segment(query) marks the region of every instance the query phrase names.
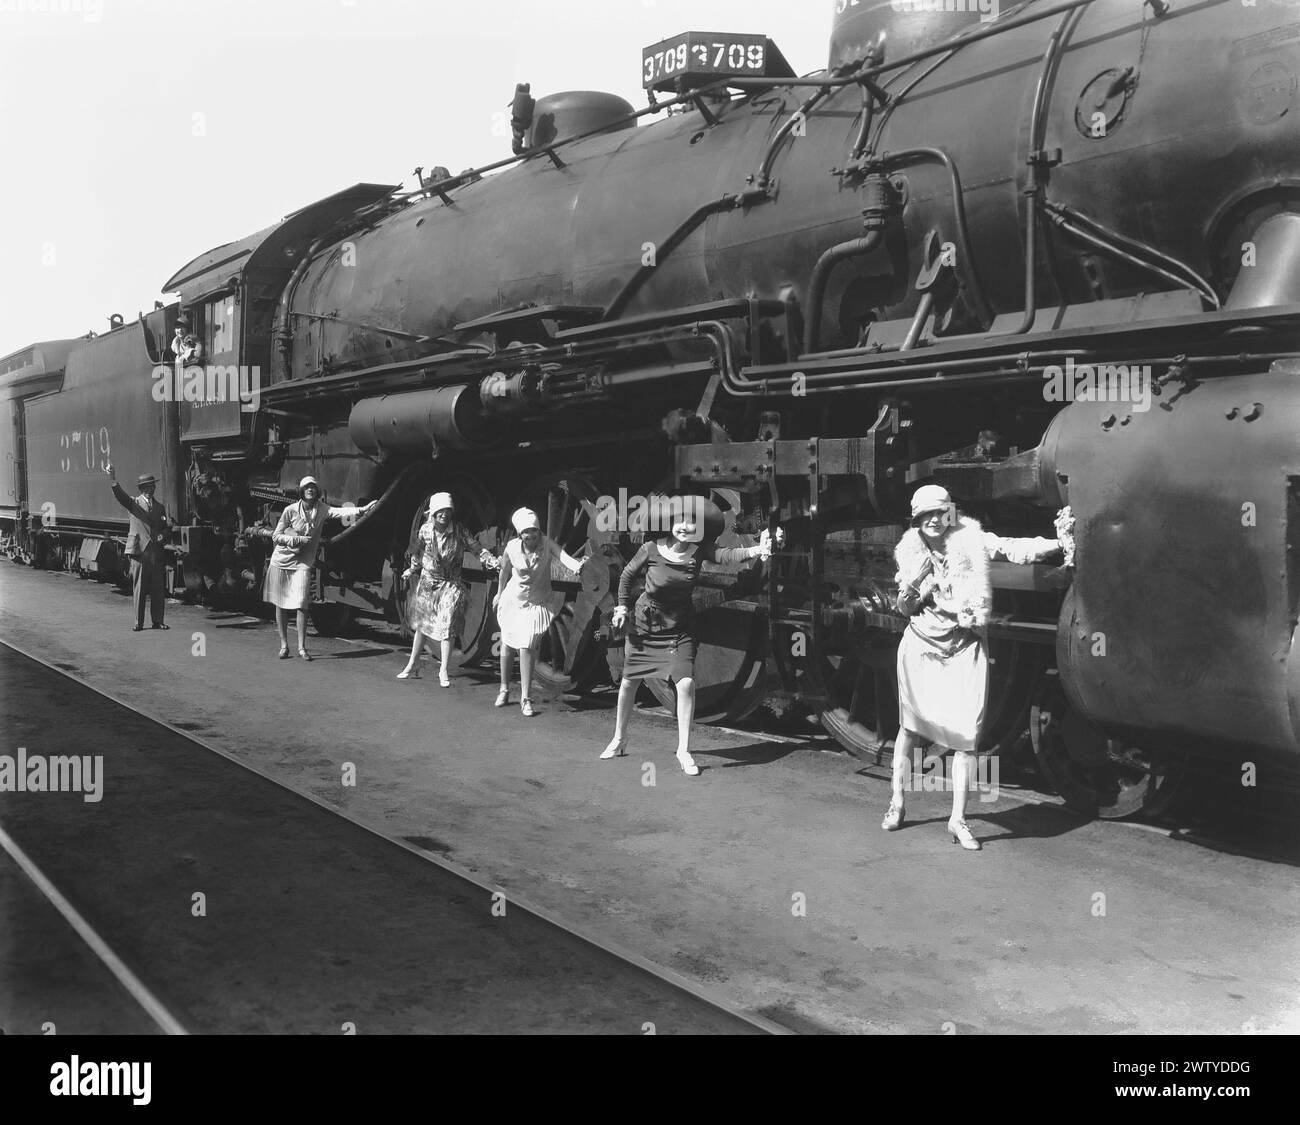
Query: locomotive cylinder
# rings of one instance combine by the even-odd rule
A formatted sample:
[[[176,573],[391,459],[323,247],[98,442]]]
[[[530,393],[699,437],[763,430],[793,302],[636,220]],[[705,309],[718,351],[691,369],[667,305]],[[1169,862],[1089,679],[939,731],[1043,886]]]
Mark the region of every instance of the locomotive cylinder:
[[[1289,359],[1264,372],[1167,385],[1148,405],[1077,401],[1056,416],[1040,447],[1044,499],[1051,504],[1067,498],[1076,516],[1077,572],[1058,624],[1058,663],[1064,687],[1077,709],[1099,726],[1153,740],[1188,739],[1267,748],[1291,758],[1300,750],[1300,654],[1293,647],[1300,587],[1300,363]]]
[[[496,429],[483,414],[477,386],[463,384],[363,399],[354,405],[348,419],[349,436],[358,449],[372,455],[387,453],[434,455],[441,449],[468,450],[483,449],[492,445],[497,435]]]

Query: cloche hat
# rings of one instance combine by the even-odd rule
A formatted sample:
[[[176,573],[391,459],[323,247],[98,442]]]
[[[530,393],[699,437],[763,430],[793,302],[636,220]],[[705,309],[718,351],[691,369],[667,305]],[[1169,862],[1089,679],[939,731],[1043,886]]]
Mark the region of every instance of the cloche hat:
[[[937,511],[949,511],[953,506],[953,501],[948,491],[940,485],[924,485],[916,490],[911,499],[911,517],[914,521],[920,516],[927,513]]]
[[[540,529],[540,522],[537,515],[533,510],[526,508],[520,508],[511,517],[512,524],[517,533],[521,534],[525,531],[531,529]]]

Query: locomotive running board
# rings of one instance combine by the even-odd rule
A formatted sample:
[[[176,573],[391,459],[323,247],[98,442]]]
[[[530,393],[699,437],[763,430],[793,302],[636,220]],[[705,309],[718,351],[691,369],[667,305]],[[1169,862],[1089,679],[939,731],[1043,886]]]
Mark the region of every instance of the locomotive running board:
[[[745,367],[730,376],[745,390],[783,396],[789,391],[778,385],[797,376],[836,375],[848,380],[862,380],[848,389],[871,389],[874,379],[907,378],[909,389],[929,387],[949,389],[960,381],[963,369],[978,374],[981,364],[1010,363],[1027,378],[1038,378],[1033,366],[1073,358],[1076,363],[1093,363],[1113,358],[1120,362],[1158,362],[1157,355],[1178,356],[1192,363],[1228,363],[1262,359],[1258,354],[1242,354],[1243,340],[1230,332],[1248,328],[1259,332],[1249,339],[1255,353],[1264,339],[1274,338],[1282,350],[1266,358],[1294,355],[1300,324],[1300,303],[1244,309],[1228,309],[1181,316],[1073,327],[1022,334],[988,334],[948,337],[927,347],[901,352],[873,352],[856,349],[806,355],[793,362]],[[1191,347],[1210,347],[1210,355],[1189,355]],[[929,374],[914,373],[918,370],[935,369]]]

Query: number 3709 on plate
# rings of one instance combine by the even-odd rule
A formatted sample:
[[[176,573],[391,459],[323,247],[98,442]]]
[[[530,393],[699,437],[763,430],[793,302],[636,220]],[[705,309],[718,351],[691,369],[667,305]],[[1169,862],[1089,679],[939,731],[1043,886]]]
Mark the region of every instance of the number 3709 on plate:
[[[770,41],[763,35],[720,33],[686,32],[643,49],[643,88],[674,88],[681,79],[688,86],[730,75],[748,77],[765,77],[767,72]]]

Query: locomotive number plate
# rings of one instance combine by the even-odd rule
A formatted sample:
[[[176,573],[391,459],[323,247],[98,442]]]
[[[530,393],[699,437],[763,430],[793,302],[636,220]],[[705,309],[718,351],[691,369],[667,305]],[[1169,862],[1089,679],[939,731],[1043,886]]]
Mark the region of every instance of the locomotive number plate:
[[[765,77],[768,63],[767,37],[759,35],[742,34],[687,32],[643,49],[643,88],[670,86],[682,78],[689,85],[724,75],[751,77]]]

